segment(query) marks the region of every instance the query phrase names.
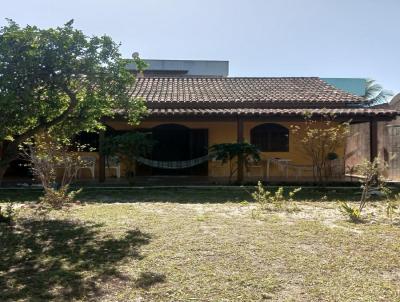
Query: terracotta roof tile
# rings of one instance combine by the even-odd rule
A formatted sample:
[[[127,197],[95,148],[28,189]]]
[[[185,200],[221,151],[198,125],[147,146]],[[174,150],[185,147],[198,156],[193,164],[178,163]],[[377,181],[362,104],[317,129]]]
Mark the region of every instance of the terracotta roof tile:
[[[348,104],[359,104],[365,102],[364,98],[342,91],[315,77],[297,77],[288,78],[284,77],[268,78],[237,78],[233,77],[223,78],[205,78],[138,78],[133,91],[133,97],[143,97],[147,102],[149,108],[174,108],[178,107],[185,108],[238,108],[242,107],[265,108],[276,106],[316,106],[320,107],[321,103],[325,106],[344,106]]]
[[[397,111],[386,108],[365,108],[365,98],[342,91],[315,77],[289,78],[209,78],[202,77],[179,78],[150,78],[138,78],[133,91],[133,97],[143,97],[146,101],[151,116],[228,116],[232,115],[251,116],[302,116],[307,112],[317,115],[326,114],[332,114],[344,117],[360,116],[367,117],[393,117],[397,115]]]

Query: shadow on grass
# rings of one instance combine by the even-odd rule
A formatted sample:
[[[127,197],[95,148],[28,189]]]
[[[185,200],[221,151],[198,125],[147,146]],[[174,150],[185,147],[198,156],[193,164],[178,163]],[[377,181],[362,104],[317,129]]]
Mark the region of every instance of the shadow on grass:
[[[128,231],[122,238],[118,239],[103,235],[100,229],[101,225],[84,225],[79,223],[60,220],[45,221],[31,220],[25,221],[16,228],[10,228],[0,224],[0,285],[1,301],[27,300],[32,301],[46,301],[50,300],[67,301],[101,295],[101,288],[96,284],[109,280],[123,280],[124,276],[118,271],[118,264],[124,259],[128,258],[141,259],[139,248],[150,241],[150,236],[138,230]]]
[[[152,272],[142,272],[139,277],[136,281],[135,283],[136,287],[144,289],[147,289],[156,284],[165,282],[166,278],[165,274],[156,273]]]
[[[160,189],[146,188],[142,189],[108,190],[95,190],[83,189],[82,193],[77,197],[84,202],[104,203],[127,202],[151,202],[184,203],[239,203],[245,201],[253,201],[251,194],[255,191],[256,187],[233,187],[231,188],[211,188],[207,189],[203,188],[176,188]],[[295,195],[294,199],[298,201],[335,201],[339,200],[350,201],[354,201],[359,199],[359,188],[331,189],[323,189],[303,188],[300,192]],[[290,188],[286,187],[283,193],[287,195],[289,191],[294,189],[294,187]],[[274,192],[279,188],[275,187],[266,187],[266,189]]]

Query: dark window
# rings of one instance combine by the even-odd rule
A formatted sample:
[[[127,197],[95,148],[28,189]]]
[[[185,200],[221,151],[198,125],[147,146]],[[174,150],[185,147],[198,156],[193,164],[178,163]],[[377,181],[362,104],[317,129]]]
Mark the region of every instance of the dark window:
[[[255,145],[260,151],[267,152],[289,152],[289,130],[281,125],[275,124],[267,123],[255,127],[251,130],[250,134],[251,138],[251,144]]]

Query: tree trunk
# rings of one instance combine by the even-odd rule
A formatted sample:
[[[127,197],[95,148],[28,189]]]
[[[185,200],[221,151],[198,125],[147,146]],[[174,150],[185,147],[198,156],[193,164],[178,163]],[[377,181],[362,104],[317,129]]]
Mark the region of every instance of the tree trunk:
[[[5,173],[8,168],[10,163],[14,160],[18,158],[18,147],[16,146],[12,143],[6,146],[5,147],[3,143],[3,148],[0,153],[0,187],[2,184],[3,178]]]
[[[6,165],[0,165],[0,186],[2,186],[3,177],[8,168],[9,165],[8,164]]]

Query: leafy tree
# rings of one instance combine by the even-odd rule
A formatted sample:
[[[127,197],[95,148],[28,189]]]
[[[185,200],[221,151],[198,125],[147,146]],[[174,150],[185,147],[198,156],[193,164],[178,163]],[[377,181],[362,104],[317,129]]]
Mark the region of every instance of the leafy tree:
[[[393,96],[393,92],[390,91],[383,88],[380,84],[376,83],[376,81],[371,79],[367,79],[366,82],[366,89],[364,97],[369,103],[371,106],[376,105],[387,103],[388,99]]]
[[[229,183],[231,183],[231,180],[235,172],[237,172],[239,167],[239,159],[241,158],[246,168],[250,162],[256,162],[260,161],[260,153],[258,149],[254,145],[247,143],[223,143],[221,144],[216,144],[210,147],[210,152],[215,160],[220,160],[222,164],[229,163],[229,168],[230,172],[229,177]]]
[[[136,124],[146,110],[143,100],[133,99],[131,94],[134,77],[126,68],[127,60],[122,59],[118,45],[109,36],[89,37],[79,30],[73,28],[73,20],[58,28],[42,29],[35,26],[21,27],[12,20],[8,20],[8,24],[0,29],[0,145],[2,149],[0,157],[0,181],[11,161],[16,159],[19,145],[38,133],[47,132],[55,136],[68,136],[81,131],[95,131],[103,128],[102,118],[114,116],[123,108],[130,124]]]
[[[106,137],[102,145],[100,146],[102,154],[103,154],[108,158],[112,156],[114,157],[118,157],[118,160],[123,161],[126,165],[126,175],[129,181],[132,185],[134,182],[135,174],[136,158],[139,157],[148,155],[151,152],[155,142],[151,137],[151,133],[131,132],[120,135],[118,135],[111,137]]]
[[[293,126],[292,129],[293,133],[301,134],[300,141],[302,148],[306,155],[312,162],[314,174],[314,178],[321,184],[327,177],[327,173],[330,167],[330,162],[338,148],[343,145],[349,132],[349,122],[339,123],[334,121],[335,117],[332,115],[324,115],[319,119],[312,118],[312,116],[306,113],[305,118],[305,122],[303,127]]]

